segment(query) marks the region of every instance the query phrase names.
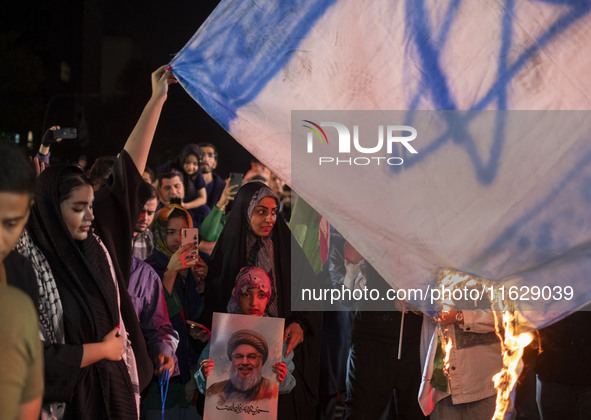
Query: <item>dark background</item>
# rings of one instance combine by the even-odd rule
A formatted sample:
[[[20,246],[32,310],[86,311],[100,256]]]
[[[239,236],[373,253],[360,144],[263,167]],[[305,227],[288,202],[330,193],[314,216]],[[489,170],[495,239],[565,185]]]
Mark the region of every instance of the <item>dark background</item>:
[[[0,140],[12,142],[18,139],[23,147],[36,151],[43,133],[49,126],[58,124],[62,127],[77,127],[79,136],[77,140],[65,140],[51,149],[54,158],[76,161],[81,154],[87,155],[90,165],[97,156],[119,153],[151,93],[150,73],[161,65],[168,63],[193,35],[219,2],[214,0],[171,0],[164,2],[128,0],[95,0],[17,1],[4,5],[0,18]],[[171,87],[158,127],[148,164],[153,168],[176,156],[186,143],[212,142],[220,150],[220,160],[217,172],[224,177],[231,171],[245,172],[248,168],[250,155],[190,98],[179,84]],[[26,142],[31,133],[34,140]]]

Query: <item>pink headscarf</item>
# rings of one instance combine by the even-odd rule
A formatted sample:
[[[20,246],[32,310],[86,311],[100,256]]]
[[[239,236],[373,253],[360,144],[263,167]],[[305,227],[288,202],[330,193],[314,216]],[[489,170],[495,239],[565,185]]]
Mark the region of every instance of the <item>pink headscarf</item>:
[[[253,288],[257,288],[264,292],[269,300],[271,296],[271,282],[264,270],[258,267],[248,267],[248,266],[241,269],[236,278],[235,283],[230,300],[227,306],[227,312],[236,314],[240,313],[239,304],[240,295],[249,289]]]

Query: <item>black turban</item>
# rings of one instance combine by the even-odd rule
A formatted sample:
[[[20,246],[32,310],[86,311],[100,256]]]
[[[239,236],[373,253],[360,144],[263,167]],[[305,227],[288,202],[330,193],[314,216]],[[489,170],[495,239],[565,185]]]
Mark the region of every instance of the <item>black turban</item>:
[[[263,360],[263,364],[265,363],[268,357],[268,345],[264,336],[258,332],[253,330],[244,329],[235,332],[230,338],[228,342],[227,353],[229,359],[232,360],[232,354],[238,346],[244,344],[252,346],[261,354]]]

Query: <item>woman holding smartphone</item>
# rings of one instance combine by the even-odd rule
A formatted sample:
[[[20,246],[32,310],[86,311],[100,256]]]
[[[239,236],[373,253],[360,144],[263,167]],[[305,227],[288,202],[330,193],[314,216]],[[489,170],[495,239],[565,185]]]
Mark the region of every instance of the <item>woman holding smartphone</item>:
[[[182,235],[184,229],[192,228],[192,219],[187,210],[176,204],[165,205],[158,211],[153,222],[154,244],[154,251],[146,261],[151,265],[162,279],[169,318],[173,327],[179,333],[179,343],[176,353],[180,373],[178,377],[171,378],[165,407],[170,416],[172,412],[184,414],[184,419],[197,418],[197,412],[185,395],[185,385],[192,382],[191,366],[196,366],[202,345],[191,341],[188,334],[186,321],[197,319],[203,309],[203,296],[204,286],[203,279],[207,273],[207,265],[199,258],[197,248],[192,241],[183,245]],[[147,420],[161,418],[160,390],[157,381],[152,381],[143,402]]]

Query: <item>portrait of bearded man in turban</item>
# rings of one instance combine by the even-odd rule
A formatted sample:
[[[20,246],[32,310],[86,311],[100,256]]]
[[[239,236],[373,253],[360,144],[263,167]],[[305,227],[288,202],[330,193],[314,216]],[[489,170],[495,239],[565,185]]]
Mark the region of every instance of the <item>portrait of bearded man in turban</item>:
[[[223,404],[228,402],[245,403],[273,398],[278,394],[279,385],[262,376],[262,369],[268,357],[269,351],[267,341],[263,335],[256,331],[247,329],[242,329],[233,333],[228,342],[227,349],[227,355],[231,363],[230,379],[212,384],[207,389],[207,397],[219,395],[218,404]]]

